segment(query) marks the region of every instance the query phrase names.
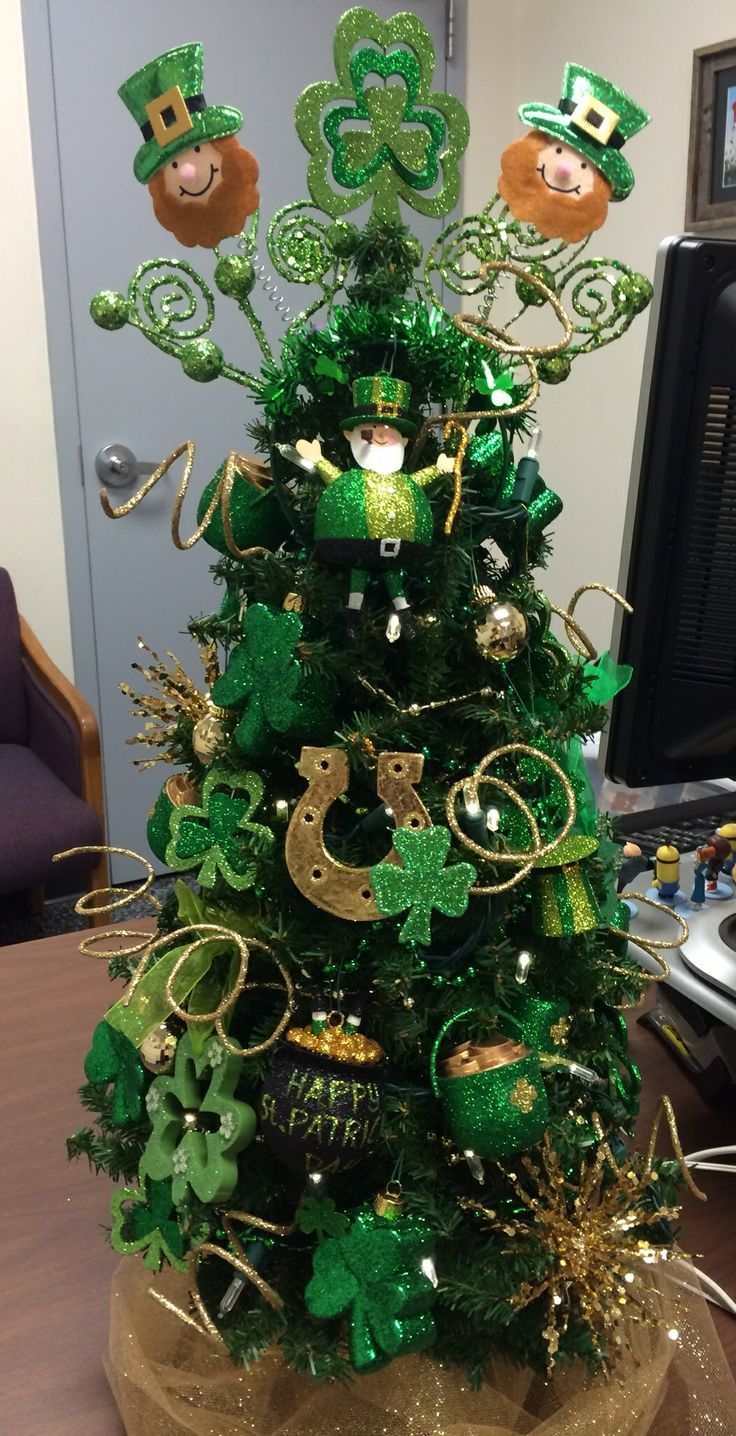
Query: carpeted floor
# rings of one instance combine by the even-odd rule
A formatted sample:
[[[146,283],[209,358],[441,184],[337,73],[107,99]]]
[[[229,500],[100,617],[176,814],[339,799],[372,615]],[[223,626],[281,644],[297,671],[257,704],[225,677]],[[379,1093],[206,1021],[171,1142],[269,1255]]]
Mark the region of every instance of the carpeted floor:
[[[0,899],[0,947],[77,930],[86,930],[88,926],[87,920],[74,911],[76,896],[49,899],[40,913],[35,915],[28,912],[25,895],[21,894]],[[125,908],[123,915],[125,919],[152,916],[153,909],[147,899],[135,900]],[[162,903],[174,886],[175,878],[170,876],[156,878],[151,890]]]

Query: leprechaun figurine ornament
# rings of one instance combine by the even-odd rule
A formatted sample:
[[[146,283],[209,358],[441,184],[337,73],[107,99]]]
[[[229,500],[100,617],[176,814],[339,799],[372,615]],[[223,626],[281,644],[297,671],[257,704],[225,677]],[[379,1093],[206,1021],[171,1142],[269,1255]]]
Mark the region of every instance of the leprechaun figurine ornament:
[[[418,416],[410,409],[411,385],[386,373],[358,379],[352,385],[353,411],[343,420],[342,428],[356,465],[343,472],[323,456],[319,440],[300,439],[292,451],[285,445],[282,451],[309,471],[316,471],[327,487],[318,503],[315,518],[316,553],[324,561],[351,568],[346,617],[348,636],[356,635],[365,593],[372,571],[380,574],[397,613],[403,638],[415,634],[411,610],[405,591],[406,566],[422,558],[431,545],[433,528],[432,511],[423,490],[432,481],[453,469],[453,459],[442,453],[435,464],[409,474],[401,473],[408,439],[419,429]]]
[[[609,202],[625,200],[635,184],[630,164],[622,152],[624,144],[647,125],[651,117],[623,91],[595,72],[573,63],[566,64],[559,107],[534,102],[521,105],[518,116],[533,129],[530,134],[506,147],[502,155],[498,190],[516,219],[533,223],[541,236],[575,243],[602,226],[606,219]]]
[[[137,179],[148,186],[157,220],[185,246],[215,247],[223,238],[241,233],[247,217],[254,213],[259,205],[258,166],[254,156],[234,138],[243,125],[243,115],[233,107],[207,104],[203,92],[203,49],[201,43],[190,43],[168,51],[143,66],[120,87],[118,93],[140,128],[144,142],[135,155],[134,170]]]

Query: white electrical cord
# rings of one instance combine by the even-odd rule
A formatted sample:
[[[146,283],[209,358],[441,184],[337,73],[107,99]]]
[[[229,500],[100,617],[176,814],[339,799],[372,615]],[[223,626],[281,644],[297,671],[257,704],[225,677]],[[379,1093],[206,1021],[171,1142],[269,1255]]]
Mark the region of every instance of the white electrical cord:
[[[730,1314],[736,1316],[736,1301],[708,1275],[686,1260],[678,1258],[679,1265],[696,1276],[700,1284],[700,1288],[696,1288],[689,1283],[678,1281],[677,1284],[689,1291],[702,1296]],[[736,1173],[736,1164],[720,1163],[709,1160],[715,1157],[736,1155],[736,1145],[706,1149],[688,1154],[684,1158],[687,1167],[692,1169],[730,1172]]]

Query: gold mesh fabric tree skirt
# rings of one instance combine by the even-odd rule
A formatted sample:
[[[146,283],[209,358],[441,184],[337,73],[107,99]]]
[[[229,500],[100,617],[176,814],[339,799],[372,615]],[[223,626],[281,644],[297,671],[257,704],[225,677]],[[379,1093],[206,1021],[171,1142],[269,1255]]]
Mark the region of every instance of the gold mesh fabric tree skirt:
[[[704,1300],[694,1296],[674,1304],[670,1275],[660,1278],[664,1317],[680,1334],[675,1342],[657,1328],[632,1327],[629,1348],[612,1378],[589,1380],[583,1370],[574,1369],[547,1380],[499,1361],[493,1363],[481,1393],[469,1392],[457,1371],[444,1369],[427,1356],[399,1358],[381,1371],[341,1384],[320,1385],[289,1370],[275,1351],[248,1371],[236,1366],[208,1340],[154,1300],[148,1292],[151,1285],[186,1311],[187,1281],[171,1270],[153,1277],[139,1261],[126,1256],[113,1277],[108,1375],[128,1436],[646,1436],[736,1436],[736,1390]]]

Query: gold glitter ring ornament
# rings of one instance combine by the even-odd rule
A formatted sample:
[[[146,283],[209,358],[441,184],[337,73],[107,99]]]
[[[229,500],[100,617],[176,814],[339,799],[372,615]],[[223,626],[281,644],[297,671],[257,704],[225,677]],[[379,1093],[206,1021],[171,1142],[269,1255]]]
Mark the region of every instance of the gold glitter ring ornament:
[[[439,1076],[437,1069],[438,1052],[443,1039],[455,1023],[474,1014],[475,1008],[468,1007],[452,1015],[441,1027],[433,1044],[430,1060],[430,1078],[434,1093],[442,1106],[447,1129],[457,1146],[478,1158],[498,1160],[528,1148],[542,1137],[550,1115],[538,1054],[522,1045],[502,1038],[495,1044],[487,1043],[472,1047],[472,1054],[482,1053],[480,1062],[476,1055],[463,1064],[461,1060]]]
[[[226,459],[221,477],[217,484],[201,521],[189,538],[182,538],[180,530],[181,514],[193,466],[196,449],[194,441],[184,441],[173,450],[144,482],[131,498],[116,508],[111,505],[107,489],[100,490],[100,500],[104,513],[111,519],[124,518],[136,508],[182,454],[187,456],[180,484],[175,497],[171,518],[171,535],[174,546],[183,551],[190,549],[202,538],[217,510],[221,510],[223,528],[228,552],[241,559],[272,553],[270,549],[257,544],[242,550],[236,543],[232,529],[231,500],[235,474],[261,484],[267,471],[261,462],[231,451]]]
[[[461,314],[453,316],[453,324],[466,336],[499,353],[518,356],[528,362],[532,356],[548,358],[558,354],[568,347],[573,336],[573,324],[557,295],[531,270],[509,260],[498,259],[485,262],[480,269],[484,276],[489,272],[512,275],[529,285],[551,306],[563,329],[563,337],[554,344],[537,346],[514,341],[505,330],[491,324],[487,318],[473,314]],[[505,409],[504,417],[514,411]]]
[[[519,865],[519,871],[510,879],[499,884],[470,888],[472,895],[494,895],[517,885],[531,870],[537,860],[555,851],[567,837],[575,820],[576,808],[574,792],[566,774],[554,759],[529,745],[516,743],[505,745],[492,751],[484,757],[470,776],[453,784],[446,797],[446,813],[448,824],[459,842],[487,863]],[[533,847],[526,852],[504,852],[483,848],[465,833],[457,820],[455,805],[459,791],[478,802],[478,787],[481,782],[492,783],[507,795],[521,811],[529,824]],[[497,759],[515,753],[534,758],[547,766],[561,784],[567,804],[567,814],[562,827],[554,839],[546,843],[541,843],[536,821],[528,806],[512,786],[496,776],[487,772],[487,768]]]

